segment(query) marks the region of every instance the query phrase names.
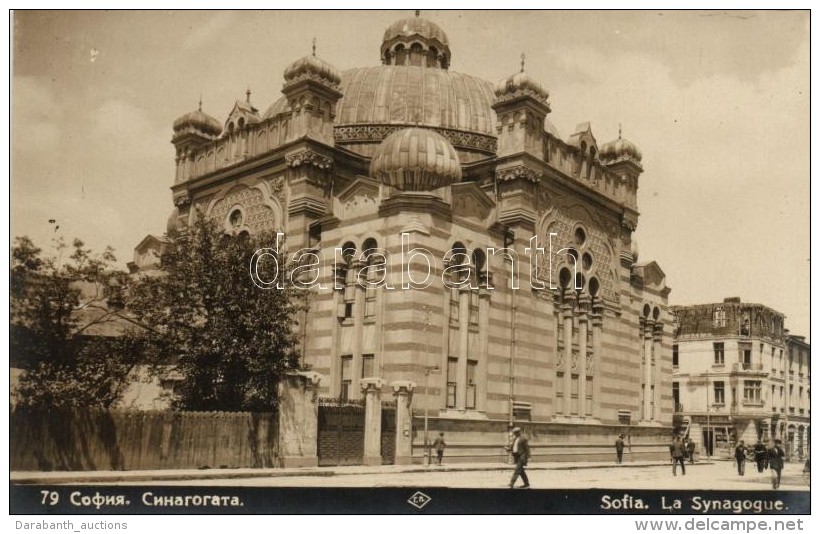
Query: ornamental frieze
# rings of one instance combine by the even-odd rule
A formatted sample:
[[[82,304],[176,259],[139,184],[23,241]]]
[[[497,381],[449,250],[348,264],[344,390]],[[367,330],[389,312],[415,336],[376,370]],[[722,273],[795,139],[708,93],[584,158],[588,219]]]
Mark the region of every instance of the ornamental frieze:
[[[392,133],[407,127],[406,125],[348,125],[334,127],[334,139],[338,142],[380,142]],[[497,151],[497,139],[492,136],[462,131],[439,128],[428,128],[444,137],[456,148],[477,150],[491,154]]]

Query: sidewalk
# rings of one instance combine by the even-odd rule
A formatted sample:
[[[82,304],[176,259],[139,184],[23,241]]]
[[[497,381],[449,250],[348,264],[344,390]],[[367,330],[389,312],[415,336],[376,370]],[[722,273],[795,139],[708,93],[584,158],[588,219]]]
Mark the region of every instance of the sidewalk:
[[[479,471],[505,471],[511,468],[511,464],[501,463],[465,463],[437,466],[425,466],[420,464],[406,465],[310,467],[301,468],[225,469],[146,470],[122,471],[78,471],[74,472],[60,471],[54,472],[14,471],[10,472],[10,482],[14,484],[72,484],[130,482],[147,482],[165,480],[180,480],[239,479],[273,477],[316,476],[375,475],[402,473]],[[612,462],[576,462],[532,463],[528,464],[528,470],[566,470],[623,467],[670,466],[669,461],[636,461],[617,465]],[[695,465],[709,465],[714,462],[700,461]]]

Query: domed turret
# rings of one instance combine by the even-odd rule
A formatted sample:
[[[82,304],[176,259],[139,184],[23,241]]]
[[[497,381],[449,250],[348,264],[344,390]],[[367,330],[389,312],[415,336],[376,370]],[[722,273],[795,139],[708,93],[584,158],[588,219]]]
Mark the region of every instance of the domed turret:
[[[315,44],[313,55],[304,56],[291,64],[285,69],[284,74],[285,86],[297,82],[303,79],[311,79],[322,82],[334,88],[338,86],[341,81],[341,73],[336,67],[325,61],[315,55]]]
[[[619,136],[617,140],[604,144],[601,148],[599,154],[600,159],[604,164],[608,164],[623,160],[631,160],[637,163],[641,163],[642,155],[640,149],[633,143],[623,138],[619,127]]]
[[[405,18],[395,22],[386,29],[380,51],[383,65],[417,66],[448,69],[451,57],[447,36],[441,27],[431,21],[419,16],[419,10],[414,17]]]
[[[370,175],[383,183],[405,191],[430,191],[460,181],[462,176],[460,160],[453,146],[442,136],[434,131],[414,127],[400,130],[388,136],[375,151],[370,166]]]
[[[200,100],[198,109],[182,116],[175,120],[173,124],[173,129],[175,136],[180,135],[187,132],[203,134],[212,137],[216,137],[220,135],[222,131],[222,126],[218,120],[202,111],[202,103]]]
[[[528,95],[547,107],[547,111],[549,111],[549,92],[539,83],[531,79],[528,74],[523,70],[523,63],[521,71],[505,78],[498,82],[495,89],[495,94],[497,101],[509,100]]]

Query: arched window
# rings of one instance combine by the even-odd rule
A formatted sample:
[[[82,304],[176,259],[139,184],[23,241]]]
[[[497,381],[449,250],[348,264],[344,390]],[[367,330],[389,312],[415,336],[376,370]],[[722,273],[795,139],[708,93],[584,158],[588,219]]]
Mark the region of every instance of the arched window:
[[[417,43],[413,43],[410,48],[409,65],[412,66],[422,66],[422,59],[424,55],[423,48],[421,44]]]
[[[406,64],[407,52],[403,44],[397,44],[394,50],[395,61],[395,65],[399,65],[402,66]]]
[[[481,287],[485,285],[487,281],[486,266],[486,255],[482,250],[478,249],[473,252],[472,259],[473,268],[472,273],[475,284],[473,285]]]
[[[356,270],[353,265],[356,255],[357,250],[355,244],[349,241],[342,246],[342,257],[344,261],[345,275],[345,285],[343,302],[344,306],[342,317],[346,319],[354,317],[356,277]]]
[[[383,279],[383,275],[381,266],[383,261],[381,254],[377,254],[377,242],[374,238],[369,238],[362,244],[364,260],[366,265],[365,276],[365,317],[372,317],[376,315],[376,307],[377,289],[374,284],[379,280]]]

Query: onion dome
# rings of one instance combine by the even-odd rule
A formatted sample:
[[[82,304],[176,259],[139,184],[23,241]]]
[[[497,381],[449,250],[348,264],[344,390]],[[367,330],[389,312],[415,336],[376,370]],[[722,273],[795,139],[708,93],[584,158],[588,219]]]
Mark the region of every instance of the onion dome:
[[[412,37],[419,38],[430,41],[434,40],[445,46],[449,45],[447,36],[443,29],[433,22],[425,18],[420,17],[418,10],[415,17],[410,17],[399,20],[390,25],[385,31],[383,38],[383,43],[388,42],[398,37],[401,38]]]
[[[640,163],[642,158],[642,154],[639,148],[633,143],[621,137],[621,132],[619,127],[619,136],[617,140],[605,144],[600,148],[599,156],[604,164],[609,164],[624,160],[631,160],[636,163]]]
[[[341,74],[339,70],[329,63],[317,57],[314,50],[314,54],[302,57],[289,65],[284,72],[285,86],[304,79],[311,79],[325,83],[333,87],[338,86],[341,81]]]
[[[531,97],[547,107],[548,112],[550,108],[549,103],[549,92],[539,83],[531,79],[527,73],[523,70],[523,59],[521,71],[505,78],[497,83],[495,90],[496,101],[510,100],[525,96]]]
[[[220,135],[222,131],[222,126],[218,120],[202,111],[202,103],[200,100],[199,108],[195,111],[185,114],[174,121],[173,126],[173,130],[175,134],[181,134],[188,130],[192,130],[196,132],[215,137]]]
[[[451,55],[447,36],[443,29],[433,22],[419,16],[419,11],[416,11],[415,17],[404,18],[393,23],[385,31],[380,51],[383,63],[387,65],[394,65],[421,66],[447,69],[450,63]]]
[[[454,147],[441,135],[433,131],[415,127],[411,127],[397,131],[385,138],[373,155],[370,166],[370,175],[383,183],[405,191],[430,191],[460,181],[462,174],[460,161]]]

